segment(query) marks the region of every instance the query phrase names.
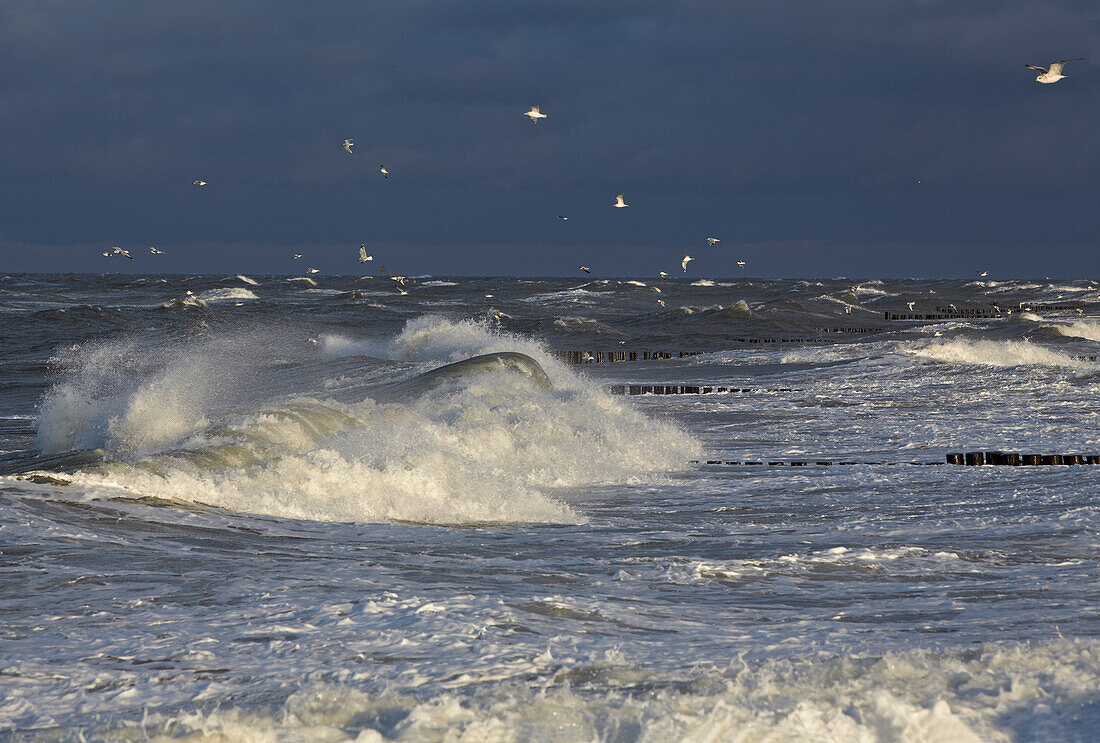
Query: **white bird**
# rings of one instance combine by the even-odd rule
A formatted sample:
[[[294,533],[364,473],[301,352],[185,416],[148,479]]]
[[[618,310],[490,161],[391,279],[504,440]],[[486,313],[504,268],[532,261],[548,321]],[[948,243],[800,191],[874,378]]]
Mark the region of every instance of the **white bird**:
[[[1065,64],[1070,61],[1080,61],[1086,58],[1075,58],[1051,63],[1048,69],[1040,66],[1027,65],[1027,67],[1042,73],[1036,77],[1036,81],[1045,84],[1051,84],[1057,82],[1065,77],[1061,73]]]
[[[208,183],[202,180],[195,180],[194,182],[193,180],[193,185],[200,186],[204,186]]]
[[[695,259],[689,255],[685,255],[681,263],[683,271],[686,272],[687,264],[691,261]]]
[[[662,278],[668,278],[669,276],[668,272],[660,271],[659,274]]]
[[[527,112],[522,114],[530,118],[531,121],[537,123],[537,120],[543,118],[547,118],[547,115],[540,112],[539,106],[534,106]]]
[[[915,302],[909,302],[908,301],[907,306],[910,311],[914,311]]]
[[[292,257],[292,259],[296,260],[301,258],[303,257],[302,254],[294,254]]]
[[[373,256],[368,256],[365,248],[365,244],[362,244],[359,250],[359,259],[358,259],[360,263],[373,260]]]
[[[706,240],[708,244],[708,245],[713,246],[720,242],[720,239],[715,237],[707,237]]]
[[[980,272],[979,275],[980,277],[984,277],[988,276],[988,271],[982,271],[984,272]]]
[[[150,253],[154,255],[164,254],[164,251],[158,250],[156,247],[152,246],[150,248]]]
[[[745,268],[746,262],[742,260],[738,260],[736,263],[741,269]]]
[[[380,173],[385,177],[383,178],[388,179],[389,174],[387,170],[384,165],[380,165]]]
[[[307,268],[306,272],[310,274],[314,274],[319,272],[319,269],[313,268]]]
[[[624,193],[619,193],[621,194],[617,195],[615,203],[612,205],[616,208],[623,208],[628,206],[624,200]]]
[[[563,221],[568,221],[570,218],[568,216],[558,215],[558,218]]]
[[[953,313],[958,313],[958,311],[957,307],[953,304],[949,304],[949,307]]]
[[[111,253],[109,252],[103,252],[102,255],[109,258],[111,255]]]
[[[845,308],[845,314],[847,315],[851,315],[852,313],[852,308],[850,305],[846,305]]]
[[[587,274],[591,273],[590,272],[590,268],[582,265],[583,266],[579,266],[579,269],[583,271]]]
[[[665,302],[661,299],[657,299],[657,303],[661,305],[660,306],[664,307],[666,306]]]
[[[345,139],[343,144],[343,148],[350,154],[352,154],[352,148],[355,144],[353,140],[349,139]]]
[[[117,246],[114,246],[112,249],[113,253],[117,255],[121,255],[133,261],[133,258],[128,251],[124,250]]]

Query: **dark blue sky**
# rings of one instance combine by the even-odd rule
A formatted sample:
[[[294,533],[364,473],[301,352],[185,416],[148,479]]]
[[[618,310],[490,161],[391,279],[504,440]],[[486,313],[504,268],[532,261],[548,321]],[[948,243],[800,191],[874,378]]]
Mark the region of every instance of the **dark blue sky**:
[[[1100,276],[1100,5],[1093,0],[896,0],[695,2],[599,0],[420,0],[59,2],[11,0],[0,5],[0,271],[300,272],[305,262],[327,273],[356,273],[360,242],[394,272],[475,275],[573,275],[581,262],[603,275],[649,275],[676,268],[685,251],[696,257],[688,276],[733,276],[742,258],[752,276],[974,276]],[[1066,80],[1041,86],[1025,65],[1089,56],[1066,66]],[[99,255],[113,244],[136,250],[134,262]],[[536,104],[550,117],[534,125],[521,114]],[[626,192],[629,209],[610,208],[618,192]],[[358,142],[351,156],[340,147],[345,137]]]

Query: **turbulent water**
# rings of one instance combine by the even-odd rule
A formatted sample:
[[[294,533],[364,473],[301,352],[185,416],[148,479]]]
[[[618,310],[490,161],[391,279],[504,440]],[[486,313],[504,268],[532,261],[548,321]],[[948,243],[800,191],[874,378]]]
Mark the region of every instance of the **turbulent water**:
[[[1096,282],[413,279],[406,294],[379,278],[21,276],[0,278],[0,734],[14,740],[369,741],[1093,741],[1100,729],[1100,467],[936,467],[950,451],[1100,454],[1100,296]],[[673,359],[568,366],[555,351],[672,351]],[[610,386],[708,384],[738,391],[711,395],[611,395]],[[956,317],[921,321],[889,320],[886,313],[945,314]],[[433,372],[476,355],[506,354]]]

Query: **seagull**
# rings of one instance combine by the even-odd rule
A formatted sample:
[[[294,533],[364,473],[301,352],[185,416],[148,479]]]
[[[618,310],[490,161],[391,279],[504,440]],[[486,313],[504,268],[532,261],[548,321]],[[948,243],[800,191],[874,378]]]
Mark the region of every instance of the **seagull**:
[[[103,252],[102,255],[109,258],[111,255],[111,253],[109,252]]]
[[[612,205],[616,208],[623,208],[628,206],[624,200],[624,193],[619,193],[621,194],[617,195],[615,203]]]
[[[373,256],[368,256],[365,248],[365,244],[362,244],[359,250],[359,262],[361,263],[373,260]]]
[[[949,308],[955,313],[959,313],[957,307],[953,304],[948,304]]]
[[[133,258],[128,251],[124,250],[117,246],[114,246],[112,249],[113,253],[117,255],[121,255],[133,261]]]
[[[590,268],[582,265],[583,266],[579,266],[579,269],[583,271],[587,274],[590,274]]]
[[[695,260],[689,255],[685,255],[681,263],[683,271],[686,273],[687,265],[690,261]]]
[[[706,241],[708,245],[713,246],[720,242],[720,239],[715,237],[706,237]]]
[[[570,218],[568,216],[558,215],[558,218],[563,221],[568,221]]]
[[[666,306],[665,302],[661,299],[657,299],[658,304],[660,304],[660,306],[664,307]]]
[[[303,257],[302,254],[294,254],[292,257],[292,259],[296,260],[301,258]]]
[[[668,278],[669,276],[668,272],[660,271],[659,274],[662,278]]]
[[[522,114],[530,118],[533,123],[537,123],[537,120],[541,118],[547,118],[547,115],[540,112],[539,106],[534,106],[527,112]]]
[[[150,249],[150,253],[154,255],[164,254],[164,251],[159,250],[155,247],[151,246]]]
[[[988,271],[982,271],[984,272],[980,272],[979,275],[980,277],[984,277],[988,276]]]
[[[343,148],[350,154],[352,154],[352,148],[355,144],[353,140],[349,139],[345,139],[343,144]]]
[[[193,185],[200,186],[206,186],[208,182],[201,180],[195,180],[194,182],[193,180]]]
[[[845,314],[847,315],[851,315],[852,313],[852,308],[850,305],[846,305],[845,308]]]
[[[310,274],[314,274],[319,272],[319,269],[313,268],[307,268],[306,272]]]
[[[1086,58],[1075,58],[1051,63],[1049,69],[1039,66],[1027,65],[1028,69],[1038,70],[1041,74],[1036,77],[1036,81],[1045,84],[1053,84],[1066,77],[1060,73],[1067,62],[1084,60]]]
[[[389,174],[384,165],[380,165],[380,173],[385,177],[383,178],[388,179]]]
[[[746,262],[742,260],[738,260],[736,263],[741,269],[745,268]]]
[[[909,302],[908,301],[907,306],[910,311],[914,311],[915,302]]]

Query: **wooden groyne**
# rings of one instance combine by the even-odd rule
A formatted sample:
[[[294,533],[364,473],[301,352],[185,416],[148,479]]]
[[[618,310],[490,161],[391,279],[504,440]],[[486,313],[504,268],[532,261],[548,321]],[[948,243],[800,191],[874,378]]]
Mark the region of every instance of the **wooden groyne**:
[[[740,388],[719,386],[630,384],[626,385],[610,385],[610,393],[614,395],[644,395],[648,394],[661,395],[701,395],[725,393],[745,393],[788,392],[796,391],[792,388],[778,388],[774,389],[752,388]]]
[[[946,464],[969,466],[1043,466],[1066,465],[1093,465],[1100,464],[1100,455],[1092,454],[1023,454],[1015,452],[1006,452],[994,451],[984,452],[950,453],[946,455]]]
[[[1024,454],[1012,452],[967,452],[946,454],[945,461],[876,461],[836,460],[818,458],[803,460],[792,460],[778,457],[752,460],[690,460],[691,464],[734,466],[779,466],[796,467],[811,466],[898,465],[925,466],[942,465],[981,466],[1051,466],[1100,465],[1100,455],[1092,454]]]

